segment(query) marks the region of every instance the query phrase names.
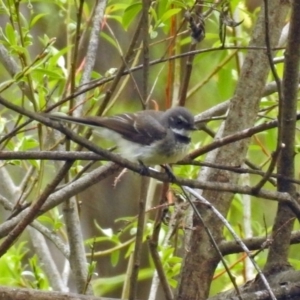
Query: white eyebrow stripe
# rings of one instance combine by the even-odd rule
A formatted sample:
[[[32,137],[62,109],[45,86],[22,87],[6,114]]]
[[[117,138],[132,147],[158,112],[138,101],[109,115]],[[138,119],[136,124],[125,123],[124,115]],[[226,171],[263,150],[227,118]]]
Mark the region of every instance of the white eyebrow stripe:
[[[187,123],[188,123],[188,121],[184,116],[180,115],[178,115],[178,118]]]
[[[172,131],[177,134],[182,135],[180,136],[190,137],[191,133],[189,130],[184,129],[180,129],[172,128]]]

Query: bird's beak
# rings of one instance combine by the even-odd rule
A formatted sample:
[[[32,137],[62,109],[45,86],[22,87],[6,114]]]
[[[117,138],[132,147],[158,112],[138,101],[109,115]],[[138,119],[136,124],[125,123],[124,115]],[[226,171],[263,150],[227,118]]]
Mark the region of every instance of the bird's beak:
[[[190,128],[191,131],[195,131],[199,129],[194,125]]]

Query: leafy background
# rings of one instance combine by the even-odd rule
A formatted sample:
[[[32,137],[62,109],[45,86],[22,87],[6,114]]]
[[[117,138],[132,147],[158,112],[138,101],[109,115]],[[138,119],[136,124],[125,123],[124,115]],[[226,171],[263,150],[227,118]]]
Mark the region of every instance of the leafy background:
[[[70,77],[73,60],[74,41],[78,19],[77,13],[79,1],[1,1],[1,44],[17,64],[20,71],[10,75],[2,60],[0,67],[0,94],[16,105],[38,112],[57,102],[70,93]],[[112,187],[114,176],[79,194],[77,198],[80,219],[87,252],[88,269],[95,294],[119,298],[128,271],[135,233],[139,183],[140,177],[127,171],[116,186]],[[226,27],[226,48],[222,49],[219,37],[220,21],[220,4],[205,20],[206,37],[195,49],[202,50],[194,57],[192,74],[185,105],[196,115],[232,97],[247,50],[247,46],[260,8],[253,8],[254,2],[233,0],[229,2],[231,17],[237,21],[244,20],[240,27]],[[194,1],[173,1],[161,0],[152,4],[150,11],[149,42],[150,61],[173,55],[179,55],[178,59],[170,60],[151,66],[149,74],[150,108],[164,109],[177,102],[176,90],[183,79],[187,57],[179,56],[189,50],[191,42],[190,29],[184,18],[185,11],[194,6]],[[95,65],[90,80],[102,79],[113,75],[122,62],[122,57],[127,50],[141,14],[142,3],[138,1],[108,1],[102,23]],[[0,284],[49,290],[54,288],[33,242],[34,235],[25,232],[0,260]],[[1,161],[1,177],[9,182],[1,197],[7,198],[13,206],[20,197],[25,203],[34,201],[58,169],[58,163],[31,159]],[[263,236],[270,232],[277,203],[255,198],[246,206],[249,196],[236,195],[228,215],[229,222],[240,236]],[[123,77],[104,111],[106,115],[143,109],[139,94],[143,85],[141,69]],[[1,144],[1,150],[21,151],[53,149],[55,144],[53,133],[36,123],[32,123]],[[179,228],[177,237],[172,239],[167,247],[159,246],[162,261],[170,284],[176,288],[181,260],[184,250],[183,242],[185,231]],[[255,165],[266,170],[276,143],[277,130],[273,129],[256,135],[252,138],[247,157]],[[79,86],[84,68],[94,5],[94,1],[84,1],[80,31],[82,35],[76,65],[75,86]],[[62,209],[56,208],[39,217],[38,221],[66,243],[67,236]],[[110,84],[106,83],[86,93],[83,103],[77,103],[84,114],[95,115]],[[239,284],[254,276],[251,266],[246,262],[243,254],[235,254],[225,257]],[[141,281],[138,297],[142,299],[148,294],[154,269],[146,244],[143,249],[143,259],[139,277]],[[64,275],[65,287],[75,291],[75,284],[62,253],[48,241],[47,245],[60,274]],[[274,93],[262,99],[257,124],[277,117],[278,95]],[[0,125],[2,135],[7,134],[27,118],[1,106]],[[210,294],[214,294],[232,286],[221,264],[217,268]],[[212,138],[205,131],[195,133],[192,148],[196,149],[211,142]],[[182,177],[195,178],[199,168],[188,166],[177,166],[174,172]],[[141,40],[135,49],[131,67],[142,64],[142,45]],[[299,246],[293,245],[290,250],[290,261],[295,268],[299,268]],[[240,184],[253,185],[259,181],[257,176],[245,175],[240,177]],[[152,233],[154,212],[148,214],[144,239]],[[70,178],[75,177],[86,163],[79,160],[71,169]],[[217,120],[208,123],[210,131],[216,132],[223,120]],[[261,268],[265,262],[267,250],[255,257]],[[213,4],[209,2],[201,2],[201,11],[206,12]],[[59,111],[70,111],[70,102],[58,106]],[[2,209],[1,221],[5,222],[10,213]],[[103,148],[111,145],[95,137],[93,141],[100,143]],[[160,186],[158,185],[153,202],[158,204]],[[168,229],[167,224],[162,226],[161,241]],[[282,64],[276,64],[277,71],[281,77],[283,70]],[[284,54],[283,49],[275,54],[281,58]],[[268,182],[264,188],[275,189]],[[25,92],[21,87],[25,85],[30,88]],[[230,239],[228,232],[224,230],[225,236]],[[296,154],[296,166],[300,162]],[[75,149],[76,145],[72,144],[70,149]],[[174,247],[180,249],[174,254]],[[268,81],[274,80],[270,74]],[[90,257],[92,249],[96,252]],[[174,48],[170,50],[172,41]],[[176,40],[172,37],[175,32]]]

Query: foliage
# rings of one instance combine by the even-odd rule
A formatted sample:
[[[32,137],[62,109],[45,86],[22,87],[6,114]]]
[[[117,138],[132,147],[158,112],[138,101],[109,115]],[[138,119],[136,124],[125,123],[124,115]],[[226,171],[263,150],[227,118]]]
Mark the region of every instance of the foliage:
[[[239,26],[230,26],[220,23],[220,14],[224,12],[224,0],[215,6],[211,3],[200,1],[201,5],[194,7],[196,1],[164,0],[153,2],[149,9],[149,41],[150,63],[147,87],[150,101],[143,99],[142,87],[146,85],[143,79],[143,31],[135,46],[131,59],[125,62],[127,51],[143,11],[143,1],[117,0],[108,1],[102,21],[96,60],[87,85],[83,76],[89,56],[87,52],[92,24],[95,1],[56,0],[52,1],[0,1],[1,26],[0,31],[0,45],[14,62],[5,63],[2,56],[0,68],[0,95],[23,109],[38,113],[55,110],[67,113],[75,112],[84,115],[109,115],[140,110],[146,107],[164,109],[172,105],[177,105],[182,85],[187,84],[188,88],[184,103],[195,115],[231,98],[234,94],[259,10],[252,12],[247,11],[244,1],[232,0],[229,4],[228,20]],[[89,278],[97,295],[119,296],[129,276],[137,224],[137,203],[139,199],[138,176],[120,175],[119,181],[113,189],[111,178],[101,185],[101,193],[89,193],[90,197],[78,192],[76,206],[84,235],[87,257]],[[9,178],[1,198],[6,199],[11,205],[10,210],[20,212],[40,197],[62,166],[62,162],[37,159],[13,159],[0,162],[0,179]],[[1,150],[23,152],[62,149],[61,143],[66,142],[66,151],[80,150],[76,144],[37,122],[30,121],[25,115],[1,106],[0,111]],[[7,251],[0,261],[0,284],[48,290],[52,288],[49,275],[22,235],[21,239]],[[267,203],[252,197],[248,210],[244,207],[250,196],[236,194],[227,216],[229,223],[242,238],[249,235],[264,236],[270,234],[275,214],[275,203]],[[184,221],[179,224],[174,235],[168,241],[169,224],[161,224],[157,248],[168,282],[172,288],[178,287],[182,259],[188,250],[183,241],[193,228],[186,226]],[[252,139],[247,154],[247,160],[263,171],[267,170],[277,143],[277,128],[256,134]],[[57,238],[65,245],[70,246],[70,237],[65,218],[65,208],[54,208],[39,215],[37,221],[48,230],[48,239]],[[148,208],[143,237],[143,257],[138,280],[151,282],[155,268],[146,245],[157,225],[153,211]],[[261,99],[256,125],[278,118],[278,95],[275,90]],[[203,131],[194,134],[193,151],[212,142],[225,117],[223,112],[220,118],[210,119]],[[226,256],[226,261],[240,285],[247,281],[245,255],[238,253]],[[90,171],[85,161],[76,161],[62,183],[51,192],[52,196],[75,178],[74,182]],[[224,267],[220,262],[210,291],[211,295],[231,287],[231,280],[226,276]],[[205,39],[193,47],[191,35],[192,22],[196,22],[205,15]],[[190,165],[178,165],[173,168],[176,175],[187,179],[198,179],[199,167]],[[131,69],[112,92],[111,97],[104,106],[103,102],[109,92],[114,78],[124,62],[126,70]],[[254,186],[262,178],[255,175],[248,174],[240,178],[240,185]],[[81,202],[90,211],[94,210],[99,216],[90,220],[81,219]],[[189,50],[198,52],[193,57],[191,78],[185,82],[184,74],[188,69]],[[298,268],[297,258],[299,247],[293,246],[289,257],[294,266]],[[263,251],[255,258],[262,269],[267,257],[267,251]],[[88,128],[69,127],[74,131],[89,138]],[[154,199],[151,203],[152,207],[158,206],[160,197],[152,189]],[[101,198],[101,209],[87,202]],[[279,63],[275,67],[281,79],[283,72],[283,65]],[[128,204],[119,201],[134,194],[135,198]],[[53,258],[61,275],[60,261],[54,253]],[[230,233],[225,229],[224,240],[232,240]],[[219,30],[226,32],[225,41],[220,40]],[[263,188],[275,190],[274,186],[269,182]],[[171,188],[181,195],[182,190],[175,185]],[[168,208],[171,215],[176,209],[170,203]],[[284,55],[284,49],[276,53],[277,58]],[[105,141],[101,141],[101,147],[112,146]],[[113,209],[124,214],[115,222],[118,216]],[[186,11],[191,11],[192,20],[186,17]],[[197,159],[203,163],[205,155]],[[98,137],[93,137],[92,141],[99,142]],[[296,155],[295,162],[299,166],[299,159]],[[274,79],[269,73],[268,82]],[[77,92],[86,89],[82,96]],[[298,134],[295,143],[299,144]],[[63,255],[56,249],[59,257]]]

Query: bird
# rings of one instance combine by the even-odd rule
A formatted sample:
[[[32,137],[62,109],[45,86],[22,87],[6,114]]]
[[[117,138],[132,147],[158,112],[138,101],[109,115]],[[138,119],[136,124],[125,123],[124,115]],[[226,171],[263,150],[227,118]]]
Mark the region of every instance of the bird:
[[[132,113],[124,113],[106,117],[89,116],[83,117],[74,117],[57,113],[46,115],[52,120],[69,122],[87,126],[92,128],[102,137],[115,143],[118,149],[118,154],[122,157],[132,162],[138,162],[146,166],[169,164],[175,163],[184,158],[188,152],[191,141],[191,133],[196,129],[193,116],[189,110],[183,107],[177,106],[164,111],[150,110],[145,110]]]

